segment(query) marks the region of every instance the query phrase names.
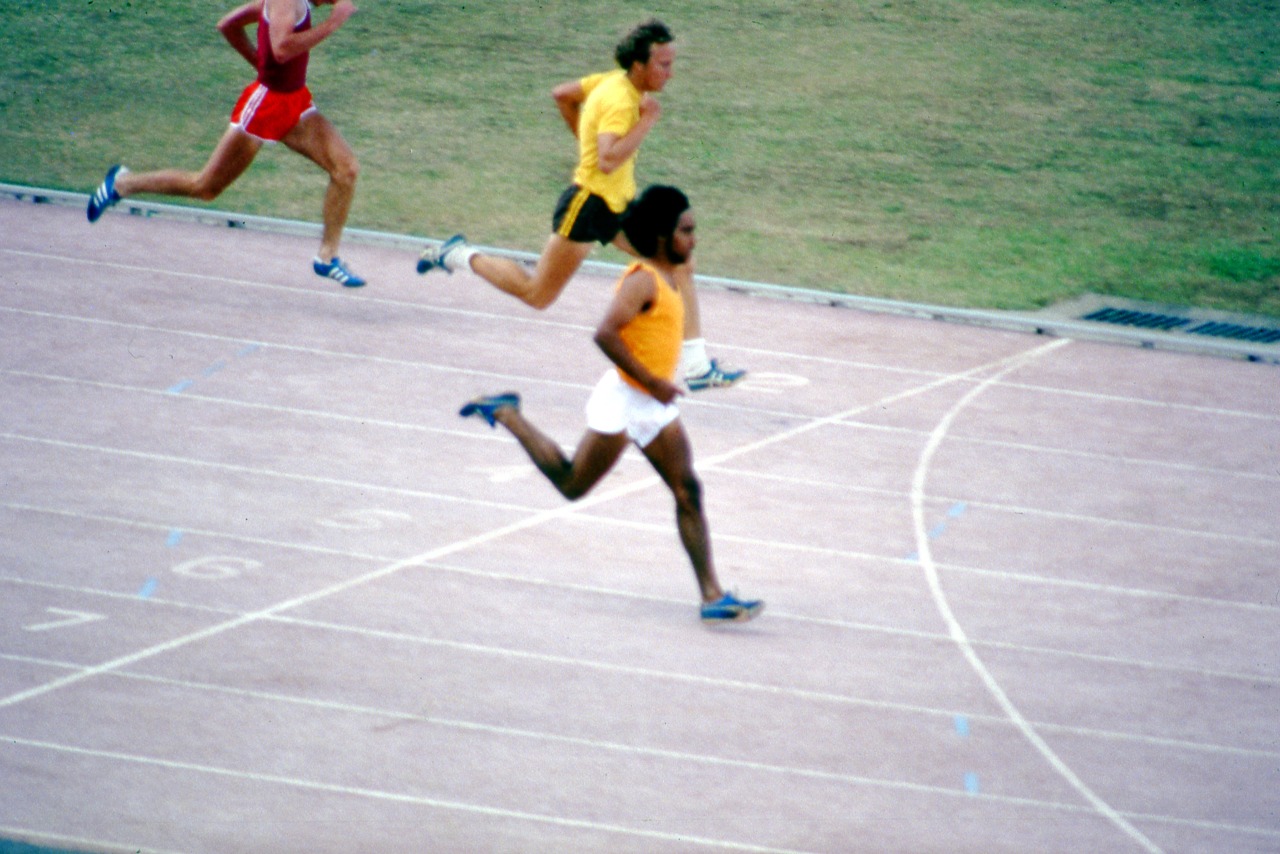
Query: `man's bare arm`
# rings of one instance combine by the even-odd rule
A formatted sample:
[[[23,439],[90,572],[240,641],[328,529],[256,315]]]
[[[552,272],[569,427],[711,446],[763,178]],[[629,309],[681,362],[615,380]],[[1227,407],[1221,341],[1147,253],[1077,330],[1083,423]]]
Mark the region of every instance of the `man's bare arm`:
[[[228,12],[217,24],[217,28],[230,45],[256,69],[257,63],[257,55],[256,46],[247,34],[247,27],[260,23],[262,0],[249,0],[251,1]]]
[[[270,29],[272,51],[278,61],[284,63],[310,50],[337,30],[357,11],[352,0],[339,0],[333,4],[333,10],[325,20],[302,32],[292,31],[298,22],[295,0],[266,0],[267,19],[275,23]]]
[[[586,94],[579,80],[571,80],[560,84],[552,90],[552,96],[560,113],[571,131],[576,138],[577,135],[582,105],[586,98]]]
[[[642,142],[661,116],[661,107],[657,100],[646,94],[640,103],[640,118],[637,124],[623,136],[610,133],[600,133],[597,139],[597,159],[600,170],[606,174],[613,172],[637,152]]]

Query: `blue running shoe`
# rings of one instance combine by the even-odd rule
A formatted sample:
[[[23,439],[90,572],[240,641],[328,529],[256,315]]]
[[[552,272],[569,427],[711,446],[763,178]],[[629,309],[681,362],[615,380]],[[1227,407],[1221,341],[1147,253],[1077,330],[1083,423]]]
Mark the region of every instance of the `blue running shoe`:
[[[721,368],[716,359],[710,359],[710,366],[706,372],[696,376],[686,377],[686,382],[690,391],[698,391],[711,388],[731,386],[747,374],[745,370],[726,370]]]
[[[495,415],[498,410],[505,407],[513,407],[519,411],[520,399],[519,394],[512,392],[502,393],[502,394],[478,397],[464,405],[459,412],[460,417],[481,416],[492,427],[496,426],[496,420]]]
[[[704,623],[717,623],[743,621],[751,620],[760,614],[764,608],[764,602],[760,600],[741,600],[731,593],[727,593],[720,599],[711,603],[704,603],[701,607],[701,618]]]
[[[455,234],[437,247],[429,247],[423,250],[416,266],[417,273],[421,275],[433,269],[441,269],[451,274],[454,268],[447,256],[454,250],[467,245],[465,237],[461,234]]]
[[[90,197],[87,208],[87,218],[90,223],[95,223],[107,209],[119,202],[122,198],[115,189],[115,184],[118,177],[128,172],[127,168],[118,164],[111,167],[107,172],[103,181]]]
[[[313,259],[313,269],[316,274],[336,281],[345,287],[354,288],[364,286],[367,282],[347,269],[339,257],[335,256],[330,262],[324,262],[317,257]]]

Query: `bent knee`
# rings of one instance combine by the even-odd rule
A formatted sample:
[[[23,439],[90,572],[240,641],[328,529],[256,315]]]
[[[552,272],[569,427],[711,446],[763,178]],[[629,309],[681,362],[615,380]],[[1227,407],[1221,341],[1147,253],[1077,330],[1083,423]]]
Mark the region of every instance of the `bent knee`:
[[[695,511],[701,511],[703,492],[702,486],[698,478],[692,474],[688,474],[678,480],[673,490],[677,504],[685,508]]]
[[[332,180],[338,183],[353,186],[357,181],[360,171],[360,164],[354,156],[342,158],[335,162],[329,171]]]
[[[559,490],[564,497],[571,502],[577,501],[582,498],[590,492],[594,484],[587,484],[575,482],[564,482],[559,485]]]
[[[228,185],[225,183],[217,183],[204,180],[198,180],[192,185],[190,195],[195,199],[206,202],[212,201],[219,197]]]
[[[534,282],[524,295],[523,301],[531,307],[537,310],[544,310],[549,307],[556,301],[564,286],[540,285]]]

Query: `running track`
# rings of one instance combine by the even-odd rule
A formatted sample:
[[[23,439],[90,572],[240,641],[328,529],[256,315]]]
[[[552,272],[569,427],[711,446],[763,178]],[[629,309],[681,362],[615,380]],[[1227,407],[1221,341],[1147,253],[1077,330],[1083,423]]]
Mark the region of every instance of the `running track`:
[[[91,852],[371,851],[1256,852],[1280,850],[1280,381],[1276,366],[959,325],[706,289],[702,300],[713,353],[753,371],[746,385],[685,398],[682,408],[706,490],[717,563],[725,583],[769,603],[760,621],[717,631],[702,627],[667,495],[634,452],[586,501],[565,505],[503,434],[454,413],[474,393],[519,389],[529,415],[567,445],[578,438],[587,391],[605,365],[589,340],[611,282],[582,274],[549,312],[532,313],[466,275],[415,277],[407,248],[350,241],[344,254],[372,284],[349,292],[309,274],[314,238],[112,213],[90,229],[80,208],[0,200],[0,384],[0,838]]]

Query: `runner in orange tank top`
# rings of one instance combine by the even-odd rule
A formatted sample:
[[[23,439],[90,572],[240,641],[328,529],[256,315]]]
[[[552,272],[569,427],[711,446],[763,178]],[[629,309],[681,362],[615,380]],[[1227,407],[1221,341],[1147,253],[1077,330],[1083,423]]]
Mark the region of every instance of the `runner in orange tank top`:
[[[281,142],[316,163],[328,173],[330,181],[324,200],[322,240],[312,266],[315,273],[352,288],[365,284],[338,258],[338,250],[353,196],[359,168],[355,155],[340,133],[315,107],[305,81],[309,51],[340,28],[357,11],[352,0],[315,0],[315,5],[331,5],[334,9],[322,23],[312,25],[312,5],[305,0],[252,0],[226,14],[216,25],[229,44],[257,70],[257,79],[243,91],[233,110],[230,124],[202,171],[193,172],[170,169],[136,174],[119,165],[113,166],[88,202],[88,220],[95,223],[105,210],[126,197],[145,192],[211,201],[219,195],[248,168],[265,142]],[[246,30],[256,24],[256,46]]]
[[[702,501],[702,486],[693,468],[691,448],[674,401],[682,393],[677,381],[685,316],[675,268],[688,262],[696,243],[694,215],[684,194],[673,187],[649,187],[625,213],[621,228],[642,259],[624,273],[594,339],[613,365],[600,380],[586,406],[588,427],[572,458],[521,414],[519,394],[512,392],[478,398],[463,406],[460,415],[482,417],[492,426],[500,423],[515,437],[538,468],[567,499],[574,500],[587,494],[612,468],[630,443],[638,445],[675,497],[679,535],[694,570],[701,597],[700,617],[707,623],[748,620],[759,614],[764,602],[740,599],[722,589],[712,561],[710,538]]]

